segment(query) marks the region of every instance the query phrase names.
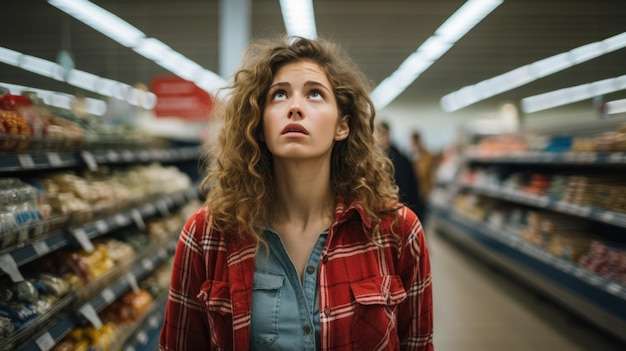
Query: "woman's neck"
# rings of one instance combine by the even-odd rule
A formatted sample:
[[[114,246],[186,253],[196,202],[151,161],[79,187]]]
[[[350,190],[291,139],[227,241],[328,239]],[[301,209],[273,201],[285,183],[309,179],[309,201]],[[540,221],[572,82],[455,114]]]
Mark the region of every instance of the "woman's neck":
[[[318,164],[313,162],[299,161],[290,163],[280,162],[274,164],[276,187],[276,197],[272,212],[273,212],[272,221],[298,223],[306,227],[307,223],[317,222],[334,217],[335,197],[330,184],[330,167],[328,163]]]

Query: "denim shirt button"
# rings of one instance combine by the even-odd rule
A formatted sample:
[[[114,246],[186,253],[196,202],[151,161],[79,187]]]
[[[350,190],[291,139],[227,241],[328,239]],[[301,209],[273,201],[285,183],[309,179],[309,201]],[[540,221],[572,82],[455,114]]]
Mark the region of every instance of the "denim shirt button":
[[[315,272],[315,267],[311,265],[310,265],[306,267],[306,272],[309,274],[311,274]]]
[[[311,333],[311,327],[307,325],[308,326],[304,326],[303,329],[304,334],[307,335]]]

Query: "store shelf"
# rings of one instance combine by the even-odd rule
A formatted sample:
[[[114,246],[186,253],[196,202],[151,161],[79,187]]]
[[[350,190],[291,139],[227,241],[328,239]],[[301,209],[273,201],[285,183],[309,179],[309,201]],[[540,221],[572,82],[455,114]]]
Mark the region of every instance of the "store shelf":
[[[431,218],[438,232],[451,239],[458,242],[468,249],[475,252],[477,256],[495,263],[501,268],[515,275],[567,308],[621,339],[626,341],[626,336],[623,332],[626,328],[626,285],[607,279],[573,263],[558,257],[518,238],[516,233],[492,229],[483,223],[473,222],[445,208],[434,206],[431,209]]]
[[[92,247],[91,239],[110,233],[132,224],[141,227],[146,219],[158,214],[168,216],[172,211],[190,201],[199,197],[199,188],[194,186],[184,191],[159,197],[150,201],[101,219],[86,223],[72,229],[62,230],[52,233],[44,238],[4,249],[0,255],[0,260],[3,264],[0,273],[4,272],[14,277],[20,277],[21,273],[12,271],[27,263],[42,257],[53,251],[77,242],[88,251]]]
[[[68,314],[59,319],[55,324],[36,336],[33,340],[14,350],[27,351],[47,351],[56,345],[59,341],[73,330],[76,324],[76,320],[73,316]]]
[[[489,185],[471,186],[467,185],[462,188],[470,190],[474,193],[500,199],[550,210],[562,213],[605,223],[620,227],[626,228],[626,214],[618,212],[605,210],[566,202],[561,200],[539,195],[529,193],[503,186],[495,185]]]
[[[158,349],[158,338],[163,320],[165,308],[167,300],[167,291],[164,294],[155,300],[151,309],[146,315],[144,319],[135,330],[133,334],[128,337],[124,346],[121,350],[126,351],[150,351]]]
[[[63,339],[70,331],[79,326],[89,323],[99,328],[102,324],[97,314],[128,291],[138,289],[138,282],[150,274],[157,267],[168,259],[175,249],[176,240],[172,240],[163,245],[154,245],[148,248],[130,265],[132,268],[121,273],[112,273],[117,278],[97,290],[95,294],[87,291],[94,289],[88,286],[76,292],[76,305],[72,311],[47,327],[38,331],[27,341],[16,350],[23,351],[47,351]],[[103,282],[94,282],[95,287],[100,287]],[[80,296],[81,295],[89,295],[88,299]],[[107,281],[106,277],[101,281]],[[159,308],[160,304],[153,308]]]
[[[153,162],[175,162],[196,159],[201,154],[202,150],[201,146],[182,146],[169,149],[119,149],[97,150],[84,150],[72,152],[31,152],[9,153],[0,153],[0,172],[17,172],[22,171],[45,170],[74,167],[86,167],[92,170],[97,169],[100,164],[131,164]]]
[[[466,161],[471,163],[508,164],[544,164],[567,165],[626,165],[626,152],[620,152],[601,153],[595,152],[573,152],[529,152],[509,153],[505,156],[483,156],[476,152],[466,152],[465,157]]]

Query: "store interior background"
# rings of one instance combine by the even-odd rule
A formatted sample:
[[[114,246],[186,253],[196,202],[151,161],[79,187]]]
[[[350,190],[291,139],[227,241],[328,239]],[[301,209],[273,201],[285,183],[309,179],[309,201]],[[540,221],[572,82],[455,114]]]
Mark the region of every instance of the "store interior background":
[[[525,98],[559,89],[620,77],[622,86],[626,77],[626,49],[622,48],[452,112],[442,109],[441,99],[447,94],[546,58],[622,34],[621,42],[626,41],[626,0],[505,0],[418,77],[396,98],[377,112],[377,117],[391,123],[393,140],[403,149],[408,149],[410,132],[418,130],[428,148],[435,153],[442,152],[468,136],[515,132],[592,134],[615,129],[626,121],[626,112],[608,115],[602,113],[600,103],[625,98],[625,89],[538,112],[524,113],[521,102]],[[563,316],[554,307],[513,281],[504,279],[488,267],[436,243],[433,258],[446,262],[433,268],[440,278],[439,304],[452,308],[439,310],[446,325],[439,325],[436,341],[442,350],[484,350],[621,349],[625,342]],[[276,35],[285,31],[279,0],[94,0],[93,2],[135,26],[149,38],[156,38],[201,66],[228,79],[238,63],[241,50],[247,39]],[[344,47],[375,87],[396,70],[404,60],[429,38],[446,19],[464,4],[463,0],[314,0],[317,36],[334,40]],[[139,83],[149,87],[153,78],[172,74],[162,67],[105,36],[42,0],[22,0],[4,3],[0,23],[1,47],[54,62],[62,50],[69,52],[77,69],[134,86]],[[199,141],[206,137],[206,120],[192,122],[173,116],[155,117],[148,111],[140,111],[140,127],[181,142]],[[117,102],[89,91],[0,62],[0,82],[96,98],[109,101],[113,107]],[[500,302],[512,295],[525,306]],[[559,330],[556,336],[545,331],[552,328]]]
[[[599,122],[597,104],[591,99],[525,115],[519,104],[523,98],[559,89],[623,75],[626,50],[617,50],[453,112],[442,111],[440,99],[446,94],[545,58],[620,34],[625,30],[626,1],[618,0],[584,1],[527,0],[523,1],[505,1],[463,37],[395,99],[377,113],[391,123],[393,136],[401,147],[408,147],[408,133],[416,128],[422,132],[425,144],[437,152],[453,143],[460,130],[499,132],[497,125],[519,125],[527,129],[560,128],[567,125]],[[286,31],[278,0],[230,0],[223,3],[236,8],[228,14],[219,0],[188,0],[175,2],[158,0],[108,0],[93,2],[137,27],[149,37],[158,39],[205,68],[226,77],[234,70],[245,38],[269,36]],[[465,2],[461,0],[432,1],[318,0],[313,2],[318,36],[335,40],[344,47],[375,86],[388,76]],[[4,4],[7,15],[0,24],[3,47],[55,62],[61,49],[70,51],[77,69],[132,85],[139,83],[149,85],[153,77],[170,73],[160,66],[103,35],[42,0],[26,0]],[[2,65],[3,82],[75,94],[77,89],[67,84],[7,65]],[[623,97],[623,91],[600,97],[605,101]],[[193,135],[193,129],[175,134]],[[612,116],[610,123],[623,116]],[[158,131],[172,130],[169,126]],[[509,118],[508,122],[496,121]]]

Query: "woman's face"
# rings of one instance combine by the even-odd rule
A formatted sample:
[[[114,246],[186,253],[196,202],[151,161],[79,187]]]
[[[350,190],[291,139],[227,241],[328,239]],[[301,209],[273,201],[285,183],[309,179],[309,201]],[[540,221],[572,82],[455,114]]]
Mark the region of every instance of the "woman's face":
[[[333,143],[344,139],[349,135],[348,117],[340,118],[333,89],[322,68],[315,63],[308,61],[298,61],[283,65],[276,73],[266,98],[266,103],[263,113],[263,139],[274,157],[288,159],[305,159],[327,157],[331,154]]]

